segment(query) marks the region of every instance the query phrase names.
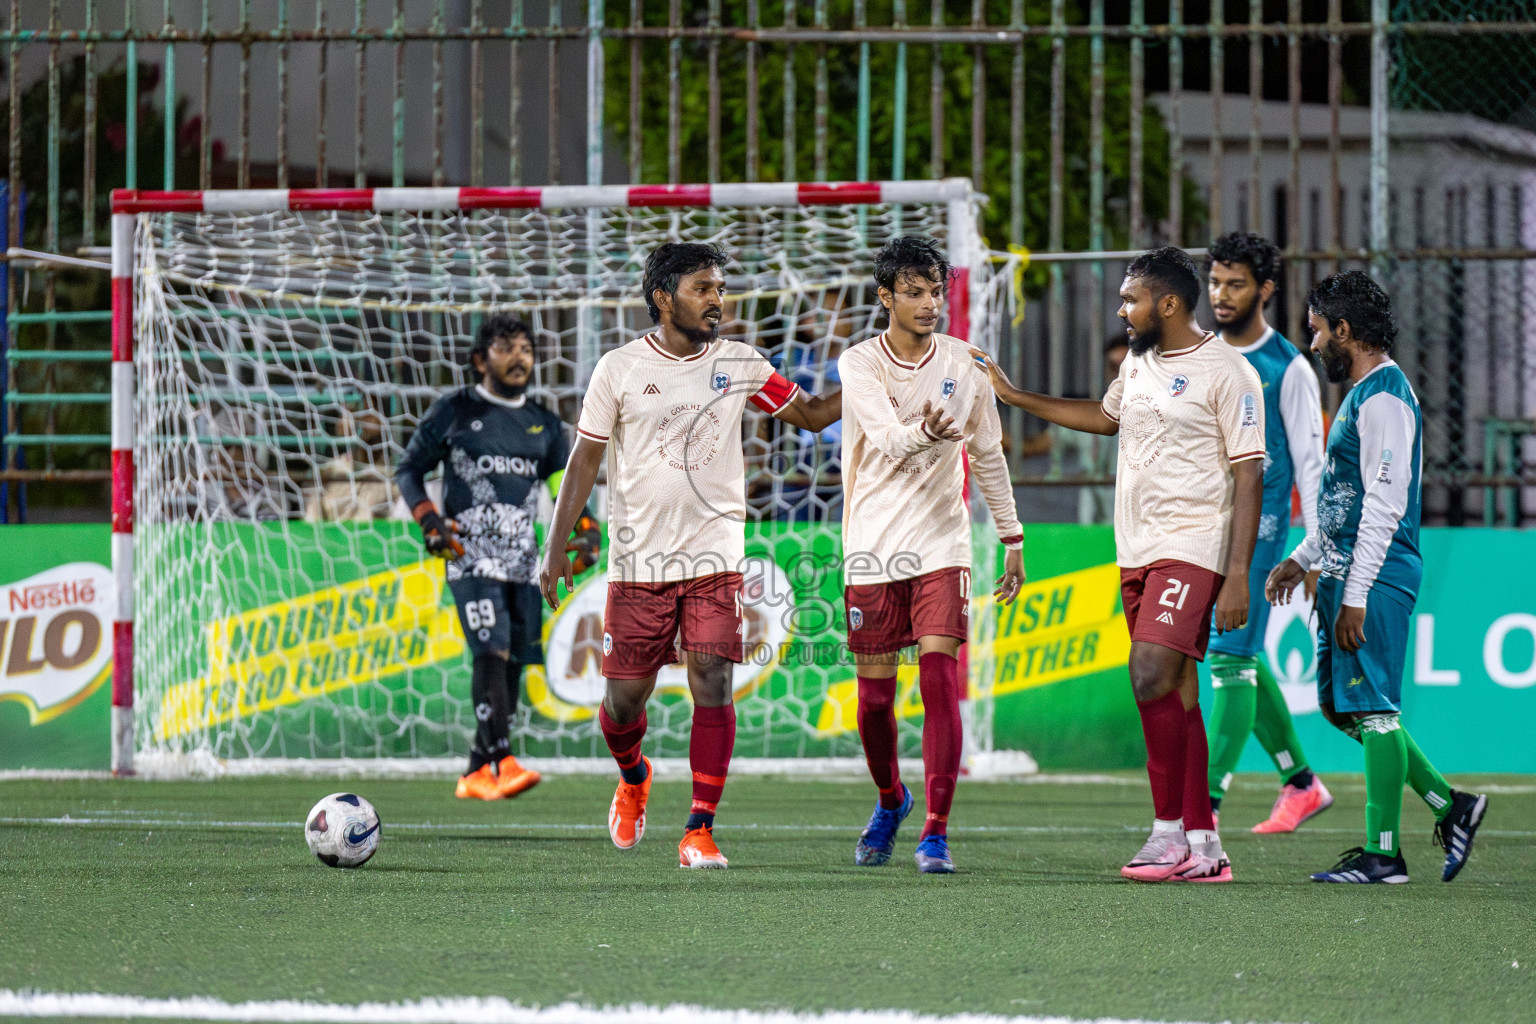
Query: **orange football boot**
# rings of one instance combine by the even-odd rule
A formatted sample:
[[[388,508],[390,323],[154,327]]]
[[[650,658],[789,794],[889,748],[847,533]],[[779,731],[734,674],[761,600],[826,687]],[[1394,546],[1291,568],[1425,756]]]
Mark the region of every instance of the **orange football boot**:
[[[460,777],[457,783],[455,797],[463,799],[495,800],[501,797],[492,765],[485,764],[475,771]]]
[[[641,840],[645,827],[645,808],[655,771],[647,758],[642,758],[647,774],[645,781],[634,785],[624,782],[621,778],[610,806],[609,817],[610,836],[614,844],[621,849],[631,849]]]
[[[532,788],[540,782],[542,777],[539,772],[522,767],[514,757],[508,756],[499,762],[496,783],[499,795],[504,798],[512,798]]]
[[[726,868],[728,864],[727,858],[722,854],[712,837],[712,826],[705,825],[686,832],[679,845],[680,867],[689,868]]]
[[[1251,828],[1251,832],[1261,834],[1286,833],[1293,832],[1304,822],[1328,809],[1334,802],[1331,794],[1318,776],[1314,774],[1311,784],[1304,789],[1299,789],[1287,783],[1282,786],[1269,818]]]

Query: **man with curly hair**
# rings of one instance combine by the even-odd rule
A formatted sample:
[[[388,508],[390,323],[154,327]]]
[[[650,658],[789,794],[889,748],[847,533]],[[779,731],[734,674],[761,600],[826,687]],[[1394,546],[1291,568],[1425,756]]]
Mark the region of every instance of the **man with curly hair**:
[[[1366,844],[1346,851],[1333,869],[1312,874],[1313,881],[1340,883],[1404,883],[1410,879],[1400,847],[1402,791],[1406,780],[1435,812],[1437,841],[1446,851],[1441,880],[1451,881],[1464,866],[1489,802],[1486,796],[1452,790],[1401,725],[1399,709],[1411,613],[1424,571],[1418,542],[1421,510],[1422,414],[1412,386],[1391,356],[1396,330],[1388,295],[1362,271],[1348,271],[1322,280],[1307,297],[1312,346],[1331,382],[1352,384],[1330,429],[1318,507],[1319,528],[1268,576],[1266,595],[1272,603],[1287,603],[1310,569],[1322,569],[1317,591],[1319,704],[1328,721],[1364,746],[1366,781]]]

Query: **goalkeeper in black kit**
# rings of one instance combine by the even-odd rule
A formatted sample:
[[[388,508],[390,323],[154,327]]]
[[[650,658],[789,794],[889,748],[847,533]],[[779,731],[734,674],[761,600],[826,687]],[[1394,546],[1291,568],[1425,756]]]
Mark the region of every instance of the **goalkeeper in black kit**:
[[[420,527],[427,551],[446,559],[446,577],[473,660],[471,692],[477,724],[467,773],[458,780],[456,796],[489,800],[516,796],[539,782],[540,774],[520,766],[510,750],[509,723],[515,712],[523,666],[542,662],[542,598],[534,576],[539,558],[534,526],[541,481],[555,495],[570,452],[559,417],[525,397],[535,361],[529,325],[507,314],[495,314],[482,323],[470,354],[471,369],[481,381],[438,398],[425,413],[395,473],[400,492]],[[577,573],[595,563],[601,543],[598,525],[584,509],[569,544]],[[425,492],[424,476],[443,465],[443,507],[440,511]]]

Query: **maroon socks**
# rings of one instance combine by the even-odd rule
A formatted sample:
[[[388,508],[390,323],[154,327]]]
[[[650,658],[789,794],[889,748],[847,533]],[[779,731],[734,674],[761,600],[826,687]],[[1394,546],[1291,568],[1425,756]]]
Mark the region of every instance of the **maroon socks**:
[[[1194,830],[1214,830],[1215,826],[1208,782],[1208,749],[1207,734],[1198,702],[1185,712],[1186,728],[1186,754],[1181,814],[1186,832]]]
[[[604,706],[600,705],[598,715],[600,727],[606,742],[617,763],[624,781],[631,784],[644,783],[647,772],[642,758],[641,744],[647,728],[647,717],[644,710],[634,722],[625,724],[616,723],[609,715]]]
[[[894,708],[897,685],[896,678],[875,679],[859,676],[858,681],[858,700],[856,719],[870,774],[878,789],[880,807],[896,810],[903,803],[897,756],[897,726]]]
[[[957,658],[943,653],[931,652],[919,656],[919,686],[924,705],[923,748],[927,814],[919,840],[933,834],[947,835],[947,823],[961,761],[963,736],[959,705],[960,687]]]
[[[1189,733],[1188,719],[1179,694],[1175,689],[1158,699],[1139,704],[1148,756],[1147,768],[1153,797],[1155,818],[1165,821],[1174,821],[1182,818]],[[1202,768],[1201,780],[1203,785],[1204,776]],[[1202,730],[1202,751],[1204,746]]]
[[[734,745],[736,726],[735,708],[732,704],[721,707],[695,706],[691,725],[689,755],[692,778],[692,801],[687,829],[713,825],[714,816],[723,790]]]

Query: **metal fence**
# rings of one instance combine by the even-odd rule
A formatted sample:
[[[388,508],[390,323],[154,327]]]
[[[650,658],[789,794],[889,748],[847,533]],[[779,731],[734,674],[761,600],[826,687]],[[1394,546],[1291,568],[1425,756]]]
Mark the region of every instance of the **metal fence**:
[[[982,223],[992,247],[1032,250],[1004,363],[1029,387],[1092,395],[1104,386],[1103,342],[1116,329],[1114,292],[1128,251],[1167,240],[1198,248],[1222,230],[1259,229],[1284,246],[1288,269],[1269,319],[1298,341],[1310,281],[1340,266],[1369,266],[1395,293],[1404,326],[1401,354],[1426,407],[1426,512],[1437,521],[1521,522],[1533,477],[1536,338],[1536,116],[1536,3],[1531,0],[956,0],[723,0],[613,3],[524,0],[12,0],[0,42],[6,84],[5,317],[0,344],[0,515],[22,510],[16,488],[105,507],[109,295],[101,260],[108,189],[899,178],[965,174],[992,199]],[[1010,459],[1037,519],[1094,516],[1107,454],[1081,439],[1048,431],[1014,411],[1008,420]]]

